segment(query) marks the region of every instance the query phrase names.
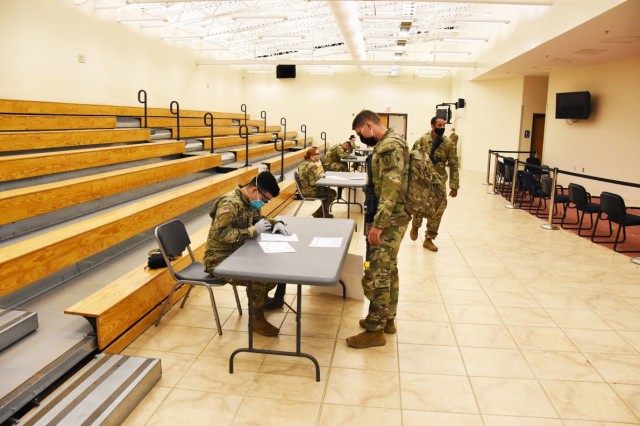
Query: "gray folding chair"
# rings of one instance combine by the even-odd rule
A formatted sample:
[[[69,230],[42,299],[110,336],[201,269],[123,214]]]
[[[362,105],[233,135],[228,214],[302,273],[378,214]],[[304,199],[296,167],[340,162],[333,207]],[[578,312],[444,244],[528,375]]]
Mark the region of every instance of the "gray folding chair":
[[[293,216],[296,216],[305,200],[306,201],[310,201],[317,200],[321,201],[321,209],[322,207],[323,217],[326,217],[326,213],[324,208],[324,204],[322,201],[326,200],[326,197],[316,197],[304,196],[301,190],[300,179],[298,172],[294,170],[294,177],[296,184],[297,191],[296,196],[301,201],[296,210]]]
[[[222,329],[212,288],[223,286],[228,283],[206,272],[203,264],[197,261],[190,246],[191,242],[184,224],[178,220],[172,220],[156,227],[155,236],[170,273],[175,281],[170,293],[164,303],[155,325],[159,325],[162,317],[168,309],[171,300],[177,289],[184,285],[190,286],[179,307],[183,308],[194,286],[202,286],[208,289],[219,335],[222,335]],[[191,263],[179,271],[175,270],[169,258],[179,256],[187,249]],[[236,286],[232,286],[234,293],[239,314],[242,315],[242,310]]]

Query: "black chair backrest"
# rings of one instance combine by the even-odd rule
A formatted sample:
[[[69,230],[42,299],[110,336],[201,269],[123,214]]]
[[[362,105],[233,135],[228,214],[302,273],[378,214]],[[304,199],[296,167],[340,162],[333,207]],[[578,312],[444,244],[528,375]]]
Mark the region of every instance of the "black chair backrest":
[[[539,159],[535,157],[530,157],[526,159],[526,161],[525,170],[534,171],[539,171],[540,169],[541,163],[540,159]],[[531,165],[536,166],[538,167],[530,167]]]
[[[536,190],[536,184],[533,178],[533,174],[530,171],[526,170],[522,172],[523,186],[526,192],[527,192],[533,196]]]
[[[301,186],[300,177],[297,171],[295,171],[293,172],[295,181],[298,188],[301,192]]]
[[[500,175],[504,176],[505,172],[505,165],[503,161],[499,160],[498,163],[498,171]]]
[[[553,182],[551,178],[547,176],[542,176],[541,181],[541,186],[542,190],[545,195],[546,196],[550,197],[552,192],[552,184]]]
[[[165,252],[169,256],[179,256],[187,247],[191,243],[188,234],[184,225],[180,220],[173,220],[156,227],[156,235]]]
[[[617,194],[612,193],[608,192],[602,192],[600,198],[600,207],[602,212],[606,213],[609,219],[617,223],[623,219],[626,214],[626,207],[623,198]]]
[[[568,185],[569,197],[569,201],[576,205],[576,207],[580,209],[589,204],[589,200],[586,189],[582,186],[578,184],[571,183]]]

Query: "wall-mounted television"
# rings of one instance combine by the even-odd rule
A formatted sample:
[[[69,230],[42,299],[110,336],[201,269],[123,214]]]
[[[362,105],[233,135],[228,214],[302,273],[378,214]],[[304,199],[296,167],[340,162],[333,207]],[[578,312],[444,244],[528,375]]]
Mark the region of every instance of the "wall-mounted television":
[[[574,92],[556,93],[556,108],[555,119],[587,119],[590,114],[590,91],[582,91],[580,92]]]

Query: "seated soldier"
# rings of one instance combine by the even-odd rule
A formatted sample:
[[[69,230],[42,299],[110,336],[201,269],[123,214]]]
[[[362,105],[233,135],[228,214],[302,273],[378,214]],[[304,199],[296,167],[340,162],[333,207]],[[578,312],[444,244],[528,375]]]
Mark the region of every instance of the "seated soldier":
[[[341,161],[344,158],[348,158],[349,156],[350,143],[346,141],[341,144],[335,145],[331,147],[328,151],[325,156],[325,160],[324,165],[325,170],[332,171],[345,172],[349,171],[348,163]]]
[[[319,178],[317,171],[318,166],[316,162],[320,155],[319,151],[315,146],[307,150],[305,154],[305,161],[299,165],[298,170],[302,195],[312,197],[323,197],[322,204],[312,215],[314,217],[323,217],[323,211],[326,212],[326,217],[332,218],[333,217],[329,212],[329,207],[336,197],[336,192],[332,189],[328,187],[316,186],[316,183]]]
[[[240,186],[215,200],[209,214],[212,220],[207,240],[204,261],[206,272],[213,273],[215,267],[243,245],[246,240],[256,238],[260,233],[270,231],[289,235],[282,222],[264,218],[260,213],[260,208],[271,199],[279,195],[279,186],[274,176],[266,171],[261,173],[248,184]],[[266,320],[264,314],[264,306],[268,293],[277,284],[264,282],[252,282],[253,297],[249,302],[252,308],[252,315],[250,319],[256,332],[265,336],[277,336],[280,330]],[[231,279],[226,281],[233,285],[247,285],[246,281]]]
[[[350,152],[354,153],[354,150],[358,148],[356,143],[356,139],[355,135],[351,135],[349,138],[350,150]]]

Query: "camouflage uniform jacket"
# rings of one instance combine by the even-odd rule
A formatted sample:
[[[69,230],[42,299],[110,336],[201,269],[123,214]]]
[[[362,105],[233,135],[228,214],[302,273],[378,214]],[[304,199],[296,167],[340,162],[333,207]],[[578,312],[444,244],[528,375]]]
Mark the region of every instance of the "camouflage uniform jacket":
[[[449,177],[446,170],[446,166],[448,166],[451,175],[450,177],[449,188],[458,190],[459,186],[458,159],[456,147],[447,136],[443,136],[443,141],[436,150],[433,156],[436,171],[441,178],[443,183],[445,183]],[[428,154],[430,154],[433,143],[434,142],[430,132],[428,132],[415,142],[413,148],[422,150]]]
[[[378,208],[373,220],[373,226],[383,229],[401,222],[406,222],[408,216],[404,209],[405,197],[407,189],[408,165],[409,154],[407,145],[401,136],[396,133],[393,129],[389,129],[382,138],[375,146],[371,160],[371,170],[372,182],[378,203]]]
[[[453,144],[457,147],[457,143],[459,139],[459,136],[455,133],[451,133],[449,137]]]
[[[342,144],[338,144],[331,147],[326,154],[324,162],[324,166],[326,170],[335,171],[348,171],[348,163],[340,161],[341,159],[350,156],[342,149]]]
[[[256,238],[258,233],[253,225],[262,218],[260,211],[250,207],[243,197],[243,188],[239,185],[237,188],[220,197],[214,202],[209,214],[212,220],[207,240],[204,258],[205,270],[211,271],[219,264],[241,246],[248,239]],[[277,221],[269,220],[272,224]]]
[[[301,191],[304,196],[316,196],[320,195],[321,188],[316,186],[316,183],[319,178],[318,173],[318,165],[314,162],[310,160],[306,160],[298,166],[298,173],[300,180]]]

